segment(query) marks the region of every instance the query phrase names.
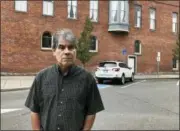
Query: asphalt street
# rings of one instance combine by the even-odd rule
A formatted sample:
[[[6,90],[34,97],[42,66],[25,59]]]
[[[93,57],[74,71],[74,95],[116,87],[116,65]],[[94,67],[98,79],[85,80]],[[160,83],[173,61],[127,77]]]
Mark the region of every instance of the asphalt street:
[[[152,129],[161,130],[179,130],[179,86],[177,86],[177,80],[138,80],[140,81],[130,82],[124,85],[121,85],[108,83],[103,85],[99,85],[99,89],[104,103],[105,109],[104,111],[97,114],[95,122],[93,128],[95,130],[154,130]],[[27,96],[29,90],[22,90],[24,91],[1,92],[1,130],[31,130],[29,110],[24,107],[24,103]]]

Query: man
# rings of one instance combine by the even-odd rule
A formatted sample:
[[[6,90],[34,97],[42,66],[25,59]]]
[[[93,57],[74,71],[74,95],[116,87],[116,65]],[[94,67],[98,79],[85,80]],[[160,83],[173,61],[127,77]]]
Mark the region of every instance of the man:
[[[62,30],[58,31],[54,34],[52,46],[53,54],[57,60],[57,64],[53,65],[42,70],[37,74],[34,80],[25,104],[31,111],[31,118],[32,126],[33,130],[57,130],[66,131],[73,130],[71,131],[82,130],[90,130],[94,122],[96,113],[100,111],[104,110],[104,108],[99,91],[97,87],[96,82],[93,76],[85,70],[79,67],[74,64],[76,57],[76,39],[74,35],[71,30],[67,29]]]

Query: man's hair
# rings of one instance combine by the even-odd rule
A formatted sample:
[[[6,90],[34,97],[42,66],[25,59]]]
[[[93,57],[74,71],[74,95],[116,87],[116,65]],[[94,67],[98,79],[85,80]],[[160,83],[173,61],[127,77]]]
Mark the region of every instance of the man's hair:
[[[72,31],[69,29],[65,29],[67,28],[63,29],[60,29],[56,31],[53,35],[52,48],[54,50],[59,46],[57,45],[61,43],[59,43],[60,39],[62,39],[67,41],[71,44],[74,44],[76,47],[76,38]]]

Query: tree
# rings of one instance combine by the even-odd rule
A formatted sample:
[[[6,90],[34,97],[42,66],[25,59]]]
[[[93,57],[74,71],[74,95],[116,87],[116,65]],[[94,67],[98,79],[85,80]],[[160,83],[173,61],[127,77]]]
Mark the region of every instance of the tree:
[[[89,52],[91,44],[91,33],[93,30],[93,25],[90,19],[88,18],[90,17],[87,17],[85,22],[83,31],[81,33],[80,37],[77,42],[77,57],[81,62],[82,63],[84,68],[85,68],[85,64],[95,55],[95,53]]]
[[[179,60],[180,48],[180,43],[178,39],[176,42],[176,45],[174,49],[173,50],[173,56],[177,59]]]

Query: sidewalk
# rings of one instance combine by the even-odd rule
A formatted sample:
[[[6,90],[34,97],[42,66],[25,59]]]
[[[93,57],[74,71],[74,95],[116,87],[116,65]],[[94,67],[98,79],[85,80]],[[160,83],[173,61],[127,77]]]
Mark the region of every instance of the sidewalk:
[[[22,90],[26,90],[29,89],[32,83],[34,78],[36,77],[34,76],[1,76],[1,92],[8,91]],[[146,79],[179,79],[179,74],[172,74],[174,75],[170,74],[172,75],[157,75],[159,76],[155,75],[136,75],[135,78],[136,80],[141,79],[139,80]]]

